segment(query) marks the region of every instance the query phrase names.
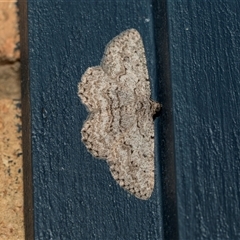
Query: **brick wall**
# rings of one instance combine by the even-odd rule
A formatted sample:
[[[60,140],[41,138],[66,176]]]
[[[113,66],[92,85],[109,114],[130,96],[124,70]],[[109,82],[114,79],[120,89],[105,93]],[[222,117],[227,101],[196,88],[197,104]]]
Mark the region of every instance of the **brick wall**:
[[[21,139],[21,117],[20,100],[21,96],[20,89],[20,59],[19,43],[20,43],[18,23],[18,10],[15,1],[11,0],[5,0],[4,2],[0,0],[0,180],[0,235],[0,239],[14,239],[24,239],[23,208],[22,154]]]

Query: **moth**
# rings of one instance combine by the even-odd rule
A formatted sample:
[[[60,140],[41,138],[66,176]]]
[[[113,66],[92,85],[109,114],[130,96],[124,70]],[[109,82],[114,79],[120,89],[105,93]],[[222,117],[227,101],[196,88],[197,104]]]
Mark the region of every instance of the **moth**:
[[[87,108],[89,115],[81,130],[82,140],[89,152],[95,157],[103,159],[108,163],[112,176],[117,182],[123,188],[140,199],[146,200],[150,197],[154,188],[154,127],[153,116],[160,110],[161,106],[158,102],[151,100],[150,82],[148,72],[144,48],[142,39],[138,31],[134,29],[128,29],[111,40],[106,47],[102,60],[99,66],[89,67],[84,73],[78,86],[78,94],[82,102]]]

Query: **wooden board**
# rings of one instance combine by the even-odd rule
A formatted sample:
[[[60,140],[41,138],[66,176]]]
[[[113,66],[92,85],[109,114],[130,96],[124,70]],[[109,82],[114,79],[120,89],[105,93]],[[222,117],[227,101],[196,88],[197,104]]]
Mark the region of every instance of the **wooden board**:
[[[105,161],[101,161],[92,157],[81,141],[80,131],[87,116],[86,108],[81,102],[77,94],[77,85],[82,75],[88,67],[99,65],[106,45],[110,40],[124,30],[131,28],[135,28],[142,34],[148,61],[149,73],[152,80],[152,87],[157,80],[155,64],[155,48],[153,34],[153,19],[151,6],[147,0],[139,2],[126,0],[127,1],[71,1],[67,3],[63,1],[54,2],[40,1],[29,1],[27,14],[28,22],[28,50],[22,49],[23,53],[28,54],[28,71],[29,83],[24,82],[24,92],[29,87],[29,97],[26,93],[22,96],[30,99],[31,126],[30,130],[31,138],[26,134],[25,144],[31,144],[31,154],[27,156],[32,159],[28,166],[32,163],[33,186],[33,204],[27,200],[26,204],[32,205],[34,210],[33,222],[35,239],[160,239],[162,235],[160,180],[156,182],[155,190],[150,200],[146,201],[140,200],[129,194],[117,185],[110,173],[109,168]],[[31,223],[28,221],[26,229],[29,233],[29,239],[33,235]],[[157,98],[157,91],[154,90],[153,99]],[[31,217],[31,212],[27,207],[27,214]],[[31,193],[31,186],[27,183],[27,187]],[[28,117],[26,108],[24,117]]]
[[[171,70],[174,128],[175,159],[176,165],[179,235],[179,239],[239,239],[240,220],[240,194],[239,187],[240,171],[239,156],[240,144],[240,114],[239,110],[240,98],[239,64],[240,48],[240,40],[239,36],[240,26],[240,1],[172,1],[168,0],[168,5],[170,48]]]
[[[24,68],[23,73],[23,109],[25,132],[24,142],[25,154],[25,193],[26,216],[30,216],[25,226],[30,240],[34,233],[36,239],[230,239],[239,239],[239,179],[240,175],[239,162],[239,114],[240,94],[239,69],[239,27],[240,21],[239,16],[240,4],[236,1],[219,0],[215,1],[148,1],[113,1],[107,0],[97,1],[48,2],[28,1],[28,10],[22,2],[21,9],[23,23],[28,21],[28,28],[22,29],[22,39],[27,45],[22,46]],[[154,99],[160,101],[163,105],[162,111],[156,122],[156,184],[153,195],[148,201],[142,201],[130,196],[113,181],[106,163],[92,157],[81,142],[79,133],[87,113],[77,95],[77,84],[87,67],[98,65],[106,45],[112,38],[128,28],[136,28],[143,36]]]

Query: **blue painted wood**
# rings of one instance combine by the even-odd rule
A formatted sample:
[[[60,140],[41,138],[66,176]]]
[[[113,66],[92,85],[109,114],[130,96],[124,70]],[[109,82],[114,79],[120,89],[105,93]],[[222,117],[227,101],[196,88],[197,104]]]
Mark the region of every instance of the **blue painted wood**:
[[[176,191],[176,176],[174,136],[174,130],[173,107],[172,89],[169,48],[171,47],[171,42],[169,42],[169,34],[167,1],[158,1],[153,1],[154,30],[155,32],[156,59],[157,75],[159,80],[156,84],[159,94],[159,99],[163,106],[160,117],[157,121],[157,132],[161,141],[157,148],[157,153],[159,154],[160,164],[160,172],[162,187],[161,189],[162,193],[162,207],[163,231],[164,239],[178,239],[178,215]]]
[[[240,135],[239,118],[240,90],[239,71],[240,41],[239,34],[240,26],[240,3],[236,0],[192,1],[182,0],[174,1],[168,0],[136,1],[132,0],[72,1],[40,1],[28,0],[28,10],[26,4],[20,1],[23,28],[21,36],[22,42],[23,92],[23,121],[25,165],[25,210],[27,239],[32,239],[34,226],[35,239],[215,239],[240,239],[240,221],[239,186],[240,172],[239,163]],[[80,141],[80,130],[87,113],[77,95],[77,84],[86,68],[99,64],[106,44],[115,36],[128,28],[137,28],[142,35],[145,46],[154,99],[160,101],[163,105],[162,113],[156,121],[156,185],[152,198],[148,201],[142,201],[130,196],[115,183],[111,176],[106,163],[92,157]],[[33,201],[31,201],[31,173],[33,173]],[[34,218],[30,221],[32,214],[34,208]],[[28,21],[28,29],[25,28]]]
[[[240,185],[239,181],[240,177],[240,88],[239,72],[240,62],[240,2],[236,0],[200,1],[188,1],[184,0],[174,1],[168,0],[169,33],[170,39],[169,45],[173,103],[175,158],[176,164],[179,236],[181,240],[192,239],[240,239]]]
[[[156,164],[158,168],[156,172],[156,185],[151,199],[147,201],[140,200],[129,194],[118,186],[111,176],[108,166],[105,161],[101,161],[91,156],[81,141],[80,130],[88,112],[77,95],[77,85],[82,75],[88,67],[99,65],[106,45],[111,39],[126,29],[135,28],[141,33],[144,42],[153,92],[153,99],[158,100],[157,84],[153,24],[153,15],[152,6],[148,0],[139,1],[129,0],[114,1],[110,0],[94,1],[39,1],[29,0],[26,14],[28,26],[27,34],[22,33],[23,41],[28,44],[28,51],[22,46],[23,59],[29,58],[23,67],[24,76],[30,79],[29,86],[24,78],[24,88],[29,88],[30,95],[23,93],[25,104],[30,104],[30,109],[25,108],[25,119],[31,114],[31,139],[26,139],[25,144],[31,144],[31,156],[28,155],[28,160],[32,164],[33,186],[33,203],[25,202],[34,208],[33,222],[34,226],[34,232],[30,229],[32,225],[28,222],[26,226],[27,238],[31,239],[33,233],[35,239],[143,239],[162,239],[161,184],[159,173],[159,154],[156,158]],[[32,212],[27,204],[25,216],[31,217]],[[25,185],[31,190],[29,182]],[[23,12],[24,3],[20,3]],[[27,120],[23,120],[26,127]]]

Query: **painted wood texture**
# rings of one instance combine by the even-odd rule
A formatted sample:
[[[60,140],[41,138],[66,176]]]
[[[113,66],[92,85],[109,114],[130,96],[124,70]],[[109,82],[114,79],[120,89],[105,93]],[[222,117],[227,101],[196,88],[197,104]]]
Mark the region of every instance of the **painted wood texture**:
[[[77,94],[77,86],[82,75],[88,67],[99,65],[106,45],[110,40],[124,30],[131,28],[137,29],[143,37],[152,87],[157,80],[155,64],[155,47],[153,35],[153,19],[151,6],[148,0],[137,2],[132,0],[118,1],[104,1],[28,1],[27,17],[28,21],[28,60],[31,124],[31,155],[33,182],[33,215],[35,239],[162,239],[161,200],[160,181],[157,181],[151,200],[145,201],[140,200],[129,194],[117,185],[112,177],[106,162],[95,158],[88,152],[81,140],[80,130],[88,114],[85,107],[81,102]],[[153,87],[153,98],[157,100],[157,90]],[[27,98],[27,94],[23,94],[23,98]],[[25,214],[31,215],[30,211]],[[31,230],[26,226],[27,231]],[[29,236],[34,234],[29,232]]]
[[[173,106],[175,154],[177,185],[177,195],[179,234],[179,239],[240,239],[240,193],[239,189],[240,169],[240,109],[240,81],[239,77],[240,55],[240,40],[239,36],[240,26],[240,1],[172,1],[168,0],[168,5],[171,71]]]
[[[26,3],[20,2],[22,22],[23,106],[23,124],[25,159],[25,216],[29,217],[26,222],[27,235],[30,240],[34,233],[36,239],[215,239],[236,239],[240,238],[239,169],[240,136],[239,119],[240,90],[239,71],[240,41],[239,35],[240,25],[240,4],[236,1],[193,1],[149,0],[137,1],[131,0],[115,1],[111,0],[93,1],[37,1],[29,0],[27,9]],[[154,99],[163,103],[163,109],[156,121],[156,184],[153,195],[148,201],[142,201],[130,196],[115,183],[110,174],[107,164],[91,157],[80,140],[80,130],[87,113],[77,95],[77,84],[87,67],[99,64],[106,44],[115,36],[129,28],[136,28],[143,37]]]

